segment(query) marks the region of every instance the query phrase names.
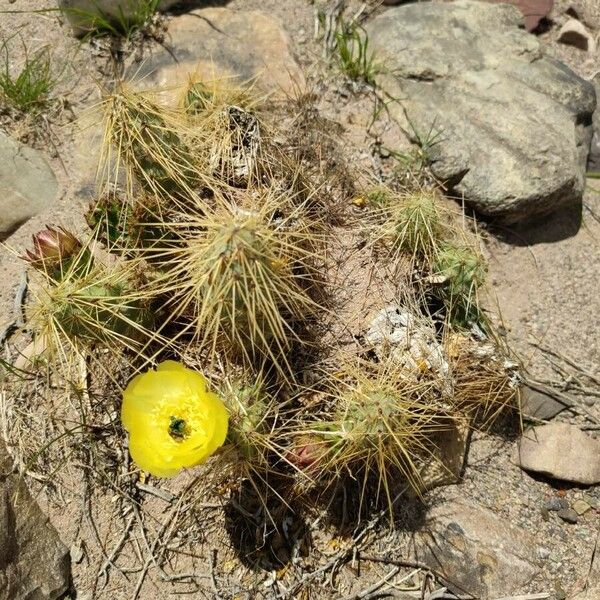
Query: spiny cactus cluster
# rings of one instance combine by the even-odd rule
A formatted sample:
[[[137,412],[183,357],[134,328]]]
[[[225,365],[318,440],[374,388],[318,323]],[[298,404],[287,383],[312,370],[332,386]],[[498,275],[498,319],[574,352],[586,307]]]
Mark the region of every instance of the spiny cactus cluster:
[[[341,226],[330,217],[326,186],[305,173],[291,150],[275,140],[286,136],[267,118],[251,91],[220,82],[189,81],[177,106],[163,106],[155,95],[122,88],[104,98],[105,130],[99,197],[87,214],[91,233],[77,237],[63,229],[49,229],[36,237],[29,261],[43,276],[32,310],[35,335],[57,338],[61,354],[90,352],[99,346],[112,348],[135,372],[159,360],[173,359],[192,364],[207,375],[229,411],[228,441],[212,472],[233,485],[241,479],[273,473],[289,499],[301,489],[324,490],[347,477],[362,481],[362,491],[383,497],[393,510],[393,491],[399,479],[420,491],[423,470],[435,452],[435,437],[457,415],[485,421],[515,399],[514,373],[489,335],[490,354],[481,355],[468,329],[490,330],[480,308],[478,293],[485,279],[485,262],[442,206],[438,193],[429,189],[399,192],[384,187],[365,193],[364,220],[347,219]],[[421,290],[406,310],[435,322],[430,338],[414,338],[409,326],[393,352],[385,354],[357,348],[354,355],[325,333],[326,325],[336,320],[336,289],[328,284],[327,253],[335,229],[359,227],[375,260],[395,265],[402,255],[410,257],[410,283]],[[432,369],[428,362],[432,343],[445,369]],[[389,285],[398,285],[397,274],[392,268]],[[402,360],[402,353],[411,353],[411,361]]]

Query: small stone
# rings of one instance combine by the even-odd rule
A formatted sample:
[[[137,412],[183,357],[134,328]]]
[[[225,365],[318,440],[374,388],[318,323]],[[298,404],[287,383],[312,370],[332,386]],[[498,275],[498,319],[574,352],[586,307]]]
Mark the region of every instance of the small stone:
[[[537,553],[540,558],[540,559],[545,560],[549,558],[551,553],[549,549],[542,547],[537,548]]]
[[[57,197],[58,185],[54,172],[41,153],[20,143],[0,132],[0,238],[11,233],[30,218],[40,213]]]
[[[564,498],[560,498],[553,495],[546,503],[546,508],[550,511],[560,511],[558,510],[569,508],[569,502]]]
[[[558,516],[564,521],[571,524],[576,524],[579,520],[578,515],[574,510],[569,508],[570,509],[562,509],[558,511]]]
[[[588,503],[583,500],[576,500],[572,505],[572,509],[580,516],[584,514],[591,509],[591,507]]]
[[[71,561],[78,564],[79,563],[83,560],[84,554],[80,544],[76,544],[76,545],[71,546],[70,551]]]
[[[532,417],[545,421],[550,420],[564,410],[566,406],[547,394],[539,390],[535,390],[524,384],[521,393],[523,414],[527,417]]]
[[[525,470],[542,474],[555,479],[577,483],[584,485],[593,485],[600,482],[600,442],[587,435],[574,425],[563,423],[551,423],[546,425],[535,427],[525,432],[519,441],[511,460]]]
[[[583,499],[586,503],[590,505],[590,507],[597,510],[600,504],[598,499],[590,494],[584,493],[583,495]]]
[[[588,31],[584,24],[576,19],[569,19],[563,26],[559,32],[558,41],[564,44],[573,46],[585,51],[592,53],[594,53],[596,49],[596,44],[594,38]]]

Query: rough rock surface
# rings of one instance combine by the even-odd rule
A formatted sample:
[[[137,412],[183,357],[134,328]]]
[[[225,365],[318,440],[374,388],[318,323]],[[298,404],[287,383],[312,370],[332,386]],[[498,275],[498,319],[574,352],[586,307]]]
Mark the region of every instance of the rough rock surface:
[[[229,77],[241,82],[257,78],[257,85],[264,91],[274,92],[278,90],[291,91],[295,85],[303,83],[303,77],[299,67],[292,55],[290,41],[282,26],[267,14],[257,11],[236,11],[222,7],[209,7],[174,18],[170,23],[167,36],[167,47],[160,49],[141,66],[135,65],[129,74],[138,79],[144,87],[173,86],[186,82],[191,74],[196,74],[204,78]]]
[[[525,432],[519,442],[512,460],[525,470],[542,474],[557,479],[587,485],[600,484],[600,441],[588,436],[575,426],[565,423],[552,423],[539,427],[535,427]]]
[[[40,212],[57,197],[58,185],[54,172],[41,154],[36,150],[32,149],[9,137],[0,132],[0,238],[5,237],[30,218]]]
[[[539,571],[535,565],[535,545],[529,533],[511,525],[488,509],[466,501],[452,501],[438,505],[430,511],[422,531],[415,535],[415,557],[447,577],[443,584],[457,594],[468,594],[481,598],[505,596],[520,592]]]
[[[70,564],[69,551],[62,543],[57,533],[30,494],[21,477],[11,472],[12,462],[1,439],[0,442],[0,600],[54,600],[61,597],[68,590],[70,583]]]
[[[586,588],[580,593],[575,596],[573,600],[598,600],[600,597],[600,553],[596,549],[586,582]]]
[[[521,398],[521,405],[522,411],[525,416],[541,420],[550,420],[565,409],[566,405],[559,402],[549,395],[539,390],[525,386],[522,387]]]
[[[588,169],[591,171],[600,172],[600,110],[597,108],[593,116],[593,133],[588,164]],[[597,98],[600,99],[600,73],[597,73],[592,80],[596,93]]]
[[[83,35],[89,32],[91,23],[95,17],[99,17],[119,20],[131,18],[134,14],[136,7],[139,3],[135,0],[59,0],[58,5],[69,21],[76,35]],[[158,6],[159,10],[167,10],[181,0],[160,0]]]
[[[596,103],[593,86],[576,75],[562,63],[543,55],[538,39],[518,28],[522,16],[515,7],[461,0],[451,3],[416,3],[389,9],[366,26],[372,46],[382,67],[378,82],[395,101],[388,107],[413,139],[429,135],[431,168],[435,175],[449,184],[453,192],[482,214],[509,223],[552,212],[559,207],[581,202],[585,182],[584,175],[591,136],[591,119]]]

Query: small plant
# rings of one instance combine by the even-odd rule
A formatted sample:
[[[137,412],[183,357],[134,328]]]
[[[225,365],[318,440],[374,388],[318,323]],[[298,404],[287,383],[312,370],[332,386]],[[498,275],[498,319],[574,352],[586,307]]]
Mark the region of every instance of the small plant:
[[[378,206],[377,218],[378,222],[374,235],[376,241],[386,244],[390,250],[392,258],[395,262],[401,253],[406,253],[411,255],[413,261],[418,260],[429,264],[436,254],[439,247],[447,234],[448,225],[440,205],[440,199],[434,190],[421,189],[410,193],[398,194],[388,191],[378,189],[370,193],[369,197],[373,197]]]
[[[295,209],[286,216],[281,212],[286,202],[272,190],[251,198],[248,206],[232,203],[224,199],[217,201],[215,207],[194,215],[182,214],[172,223],[162,225],[166,229],[173,228],[185,243],[169,248],[156,248],[156,266],[165,273],[153,286],[172,298],[169,302],[175,318],[190,318],[187,330],[192,332],[194,338],[212,357],[220,348],[240,358],[248,365],[266,359],[273,361],[281,372],[291,372],[286,356],[294,341],[300,341],[295,329],[296,323],[306,321],[319,308],[307,291],[313,284],[310,265],[314,257],[313,245],[317,240],[309,222],[303,219],[301,209]]]
[[[184,138],[188,131],[178,112],[162,108],[147,94],[130,90],[123,86],[115,93],[104,98],[105,120],[102,161],[108,189],[118,182],[121,171],[125,171],[129,196],[133,195],[135,181],[146,191],[164,198],[194,198],[193,187],[198,181],[202,169],[197,168],[196,160]]]
[[[444,302],[451,323],[464,326],[473,321],[480,321],[482,317],[479,306],[479,299],[478,292],[485,282],[487,267],[484,257],[471,245],[454,243],[449,242],[440,247],[434,258],[432,266],[432,273],[434,277],[439,277],[441,281],[435,288],[437,296]]]
[[[343,74],[353,81],[362,81],[369,85],[375,85],[375,77],[381,70],[379,65],[376,61],[373,51],[369,47],[369,39],[366,31],[358,25],[353,23],[350,24],[341,22],[335,37],[336,41],[335,48],[335,52],[339,68]]]
[[[363,492],[367,493],[367,479],[373,475],[377,482],[376,496],[383,492],[391,512],[393,512],[393,489],[400,474],[404,482],[417,492],[421,491],[421,478],[422,458],[431,458],[431,435],[445,428],[444,414],[437,402],[432,382],[415,380],[393,362],[376,363],[360,360],[347,364],[330,382],[327,390],[332,406],[331,413],[302,435],[296,437],[295,452],[307,466],[305,472],[311,479],[318,480],[347,474],[354,478],[363,477]]]
[[[20,70],[14,70],[14,61],[10,58],[7,40],[1,45],[4,53],[4,63],[0,71],[0,100],[25,113],[36,113],[44,109],[48,104],[52,92],[57,82],[52,66],[50,49],[46,47],[42,48],[31,55],[23,42],[25,58]]]
[[[38,243],[34,252],[29,254],[29,259],[43,277],[35,292],[35,299],[31,311],[32,328],[36,335],[44,339],[48,349],[49,358],[66,359],[68,354],[66,348],[99,343],[118,348],[128,348],[139,351],[150,336],[147,328],[151,320],[148,297],[133,290],[137,287],[136,274],[130,269],[117,266],[109,269],[96,261],[88,247],[71,244],[75,237],[62,230],[61,234],[65,247],[70,243],[74,252],[69,254],[65,251],[57,252],[55,247],[40,241],[41,233],[34,238]],[[52,233],[60,230],[46,230]]]
[[[102,10],[102,2],[94,2],[94,10],[85,10],[66,7],[59,9],[70,20],[80,33],[91,36],[109,35],[128,39],[135,33],[147,27],[150,23],[153,16],[157,12],[160,0],[122,0],[114,10]]]

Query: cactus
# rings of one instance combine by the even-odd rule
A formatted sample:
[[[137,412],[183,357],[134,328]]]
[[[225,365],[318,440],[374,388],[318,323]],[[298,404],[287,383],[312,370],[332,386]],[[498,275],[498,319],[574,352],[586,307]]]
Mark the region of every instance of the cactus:
[[[432,266],[433,275],[441,278],[441,284],[435,288],[436,295],[444,302],[450,322],[456,325],[466,325],[472,321],[480,321],[482,317],[479,306],[478,292],[485,282],[487,266],[483,256],[472,246],[447,243],[436,252]]]
[[[405,374],[402,369],[392,362],[379,363],[358,360],[347,362],[336,376],[330,380],[326,390],[332,407],[329,413],[306,428],[305,435],[296,437],[296,454],[308,455],[308,464],[304,471],[313,480],[327,480],[336,475],[347,474],[355,478],[375,476],[377,483],[377,495],[383,493],[392,511],[392,481],[400,474],[405,482],[418,493],[421,488],[420,468],[424,457],[431,458],[431,435],[447,427],[447,417],[438,402],[434,384],[427,381],[416,381]]]
[[[372,232],[372,243],[387,248],[392,262],[396,262],[401,253],[409,254],[413,262],[418,261],[426,266],[430,263],[437,250],[449,232],[445,211],[439,206],[440,198],[434,190],[422,189],[411,193],[401,194],[379,187],[372,190],[366,195],[374,209],[375,225]]]
[[[491,427],[498,418],[509,410],[518,410],[520,402],[519,391],[521,380],[519,373],[519,365],[498,340],[490,339],[483,343],[479,342],[460,332],[451,332],[445,341],[446,353],[454,381],[454,395],[452,400],[454,411],[458,414],[468,416],[477,428],[484,429]]]
[[[86,265],[84,273],[79,263],[73,263],[58,281],[46,277],[37,291],[32,310],[33,331],[44,337],[52,348],[51,352],[64,355],[64,345],[78,346],[99,343],[118,348],[129,348],[138,352],[152,336],[149,330],[151,323],[150,298],[134,291],[137,287],[136,274],[123,267],[108,268],[100,264]]]
[[[311,317],[318,308],[307,291],[312,285],[311,266],[316,238],[309,221],[303,219],[301,210],[296,209],[286,216],[279,214],[282,201],[273,190],[267,190],[257,197],[250,197],[247,209],[222,199],[213,208],[192,216],[188,213],[165,228],[175,227],[184,243],[171,248],[166,247],[155,264],[164,271],[164,276],[152,284],[161,293],[170,295],[169,305],[175,318],[186,317],[195,340],[213,359],[217,351],[222,350],[230,357],[236,357],[246,365],[262,364],[266,360],[273,362],[280,373],[292,373],[286,357],[294,342],[299,341],[295,326]]]
[[[227,382],[222,394],[230,415],[229,429],[227,441],[236,454],[233,461],[241,461],[250,470],[261,468],[265,468],[268,463],[266,455],[271,448],[269,440],[269,432],[271,425],[269,417],[273,407],[273,400],[265,391],[264,384],[260,376],[252,383],[246,383],[241,379],[231,382]]]
[[[105,171],[111,170],[112,147],[116,154],[114,173],[107,172],[108,183],[116,183],[122,168],[126,171],[128,192],[132,195],[134,179],[145,191],[166,199],[194,197],[194,188],[201,179],[202,169],[198,168],[197,161],[199,157],[192,153],[185,138],[189,133],[182,116],[175,111],[162,107],[146,94],[130,90],[122,86],[118,91],[104,99],[105,123],[104,145],[102,159]]]

